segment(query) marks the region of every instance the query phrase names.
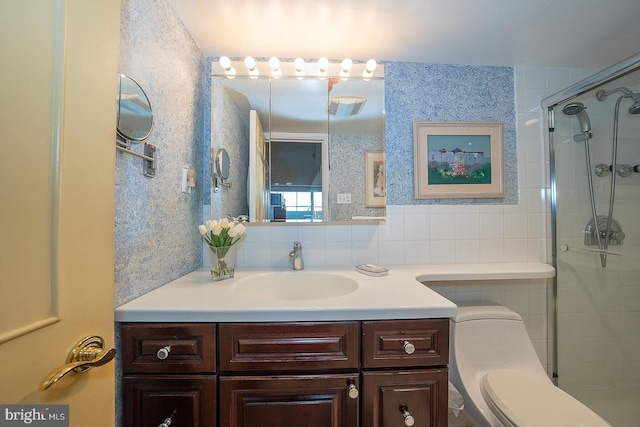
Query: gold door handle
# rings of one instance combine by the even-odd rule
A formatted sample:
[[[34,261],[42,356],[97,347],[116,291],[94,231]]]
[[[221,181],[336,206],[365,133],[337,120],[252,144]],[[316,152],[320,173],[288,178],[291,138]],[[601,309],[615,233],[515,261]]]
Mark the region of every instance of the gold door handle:
[[[112,348],[105,349],[105,344],[104,339],[98,336],[89,336],[77,342],[70,351],[66,360],[66,364],[50,372],[41,382],[39,388],[40,391],[45,391],[68,373],[72,371],[76,373],[83,373],[96,366],[101,366],[111,361],[116,356],[116,350]]]

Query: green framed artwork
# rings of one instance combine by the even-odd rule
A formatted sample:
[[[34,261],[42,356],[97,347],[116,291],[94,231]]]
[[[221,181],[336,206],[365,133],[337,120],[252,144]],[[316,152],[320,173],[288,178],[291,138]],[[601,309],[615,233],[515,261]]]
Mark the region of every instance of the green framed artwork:
[[[414,142],[414,199],[449,198],[504,198],[504,124],[500,122],[414,122],[413,128]]]

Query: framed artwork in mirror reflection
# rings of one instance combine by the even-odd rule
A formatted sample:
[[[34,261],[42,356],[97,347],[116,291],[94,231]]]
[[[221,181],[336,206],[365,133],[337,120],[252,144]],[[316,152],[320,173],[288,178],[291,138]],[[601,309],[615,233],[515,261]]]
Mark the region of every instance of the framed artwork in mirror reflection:
[[[504,198],[504,126],[502,122],[414,122],[413,130],[414,140],[414,199],[449,198]]]
[[[385,153],[381,150],[377,150],[373,151],[365,151],[365,207],[386,207],[386,189],[385,166]]]

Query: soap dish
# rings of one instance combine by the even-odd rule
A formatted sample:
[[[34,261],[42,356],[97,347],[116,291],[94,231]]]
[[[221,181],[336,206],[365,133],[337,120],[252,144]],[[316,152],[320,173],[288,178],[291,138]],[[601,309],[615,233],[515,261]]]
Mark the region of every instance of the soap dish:
[[[372,264],[362,264],[356,266],[356,271],[362,274],[378,277],[383,276],[388,274],[388,268],[379,266]]]

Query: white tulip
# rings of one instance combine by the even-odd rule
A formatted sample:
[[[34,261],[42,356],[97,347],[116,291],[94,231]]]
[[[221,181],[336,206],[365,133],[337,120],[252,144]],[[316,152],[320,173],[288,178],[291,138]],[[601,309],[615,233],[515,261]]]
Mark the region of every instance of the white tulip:
[[[237,227],[235,228],[230,228],[228,232],[228,236],[232,238],[237,236],[239,232],[238,228]]]
[[[213,230],[213,229],[217,223],[217,221],[207,220],[205,223],[207,230],[209,231]]]
[[[229,220],[226,218],[222,218],[219,223],[220,227],[224,228],[228,228],[229,226]]]
[[[242,224],[237,224],[234,230],[236,230],[237,234],[237,235],[241,235],[246,231],[246,227]]]
[[[213,228],[212,231],[213,235],[217,236],[220,235],[220,234],[222,230],[222,226],[221,228],[220,224],[216,224]]]
[[[201,234],[201,235],[205,235],[208,231],[207,227],[205,225],[201,225],[199,226],[199,230]]]

